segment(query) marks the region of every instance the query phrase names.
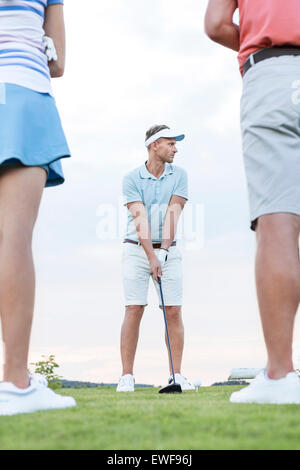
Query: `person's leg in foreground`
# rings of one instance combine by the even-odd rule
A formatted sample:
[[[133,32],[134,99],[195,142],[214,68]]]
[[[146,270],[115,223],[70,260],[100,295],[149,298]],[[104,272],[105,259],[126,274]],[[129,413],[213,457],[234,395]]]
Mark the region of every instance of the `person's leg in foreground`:
[[[51,77],[63,76],[65,64],[65,38],[63,12],[63,0],[49,0],[45,2],[35,2],[35,8],[28,9],[15,6],[1,12],[2,27],[0,33],[1,48],[7,41],[7,36],[12,38],[12,46],[11,53],[17,53],[20,59],[11,70],[11,61],[2,60],[0,78],[0,292],[0,312],[4,349],[4,362],[3,380],[0,384],[0,415],[8,415],[33,412],[39,410],[76,406],[75,399],[56,394],[48,387],[46,379],[38,374],[27,375],[28,355],[35,294],[35,277],[31,247],[33,230],[38,213],[43,188],[62,184],[65,180],[60,160],[71,156],[61,123],[51,86]],[[37,21],[37,12],[41,20]]]
[[[258,302],[267,352],[267,366],[247,387],[231,395],[230,402],[274,403],[279,404],[300,403],[300,381],[293,367],[292,356],[293,326],[300,298],[299,242],[300,222],[300,200],[299,119],[300,113],[299,100],[294,97],[296,86],[295,79],[299,74],[300,56],[299,23],[291,21],[299,17],[299,2],[289,2],[283,10],[280,0],[261,2],[255,0],[248,2],[241,0],[210,0],[205,19],[205,30],[209,37],[217,43],[237,51],[243,83],[243,93],[241,101],[241,125],[244,157],[250,207],[251,228],[256,231],[257,244],[256,265],[256,281]],[[233,23],[233,12],[239,7],[239,26]],[[274,47],[265,47],[266,34]],[[264,8],[261,16],[257,15],[257,8]],[[291,28],[283,28],[282,24],[293,24]],[[282,43],[291,45],[286,47]]]
[[[38,167],[28,168],[18,167],[0,169],[0,311],[4,349],[4,362],[3,381],[10,382],[20,388],[25,388],[29,386],[29,378],[27,368],[30,335],[34,305],[35,287],[35,277],[31,246],[32,242],[32,232],[37,216],[41,198],[47,175],[44,169]]]
[[[27,370],[28,364],[28,352],[34,305],[35,289],[35,277],[32,253],[32,235],[39,208],[42,193],[47,177],[46,171],[39,167],[24,167],[23,166],[0,167],[0,311],[4,349],[4,360],[3,381],[0,385],[0,415],[9,415],[30,412],[43,409],[62,408],[76,405],[74,399],[70,397],[62,397],[48,388],[45,380],[37,374],[29,375]]]
[[[232,393],[231,402],[284,403],[300,403],[300,384],[298,376],[294,371],[292,355],[293,330],[295,317],[300,299],[300,273],[299,250],[300,216],[286,213],[277,213],[259,217],[256,229],[257,239],[256,268],[256,283],[259,307],[268,358],[266,369],[259,374],[250,385],[238,392]]]
[[[292,351],[293,329],[295,316],[298,308],[300,297],[300,273],[299,250],[300,217],[292,214],[280,213],[260,217],[257,226],[256,280],[258,300],[268,357],[267,372],[269,378],[280,379],[293,370]]]

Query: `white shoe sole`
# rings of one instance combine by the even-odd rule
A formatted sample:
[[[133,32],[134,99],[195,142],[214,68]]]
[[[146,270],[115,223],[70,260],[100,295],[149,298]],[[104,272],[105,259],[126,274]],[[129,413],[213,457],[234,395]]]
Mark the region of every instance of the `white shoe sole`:
[[[300,396],[295,397],[295,396],[292,397],[287,395],[283,396],[271,396],[267,397],[267,396],[262,397],[256,396],[258,397],[246,397],[240,396],[239,397],[238,392],[234,392],[231,396],[230,398],[230,402],[232,403],[236,403],[269,404],[276,404],[280,405],[289,404],[300,404]]]
[[[73,402],[57,404],[53,405],[40,405],[30,406],[29,404],[26,406],[14,406],[5,404],[0,402],[0,416],[10,416],[18,414],[24,414],[33,413],[39,411],[47,411],[57,409],[64,409],[73,407],[77,406],[76,405],[75,399]]]
[[[196,389],[194,388],[185,388],[181,386],[183,392],[184,391],[192,391]]]
[[[130,393],[134,392],[134,390],[116,390],[116,392],[120,393],[121,392],[125,393],[129,392]]]
[[[191,391],[195,390],[195,387],[186,387],[182,386],[178,381],[177,384],[181,386],[182,391]],[[173,382],[170,384],[169,384],[170,386]]]

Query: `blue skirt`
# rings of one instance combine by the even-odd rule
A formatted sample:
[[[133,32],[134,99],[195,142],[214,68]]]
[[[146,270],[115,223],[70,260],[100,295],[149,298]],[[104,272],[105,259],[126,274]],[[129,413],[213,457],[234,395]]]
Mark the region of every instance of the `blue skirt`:
[[[49,93],[41,93],[18,85],[7,83],[0,83],[0,166],[18,163],[28,166],[41,166],[48,172],[48,176],[45,187],[58,185],[64,183],[64,177],[60,159],[71,156],[70,151],[64,133],[54,98]]]

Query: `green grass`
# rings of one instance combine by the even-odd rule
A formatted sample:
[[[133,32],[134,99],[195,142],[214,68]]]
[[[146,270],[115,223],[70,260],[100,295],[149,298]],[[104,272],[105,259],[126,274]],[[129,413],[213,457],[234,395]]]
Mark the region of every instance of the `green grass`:
[[[268,405],[232,404],[228,401],[230,394],[241,387],[224,386],[222,387],[203,387],[197,392],[185,392],[180,395],[159,395],[156,389],[138,389],[132,394],[116,393],[113,388],[71,389],[64,389],[58,393],[74,396],[78,404],[76,408],[59,411],[47,411],[9,417],[0,417],[0,450],[33,449],[152,449],[156,450],[197,449],[213,450],[220,449],[300,449],[300,407],[295,405]]]

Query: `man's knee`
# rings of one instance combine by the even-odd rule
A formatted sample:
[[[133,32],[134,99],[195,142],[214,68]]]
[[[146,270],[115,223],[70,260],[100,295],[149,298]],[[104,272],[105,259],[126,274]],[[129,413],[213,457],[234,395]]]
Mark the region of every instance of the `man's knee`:
[[[181,313],[181,306],[167,306],[166,309],[167,322],[176,322],[181,321],[182,317]]]
[[[130,305],[125,307],[125,315],[128,316],[137,316],[141,317],[143,315],[145,307],[144,305]]]
[[[269,244],[279,242],[279,243],[289,241],[298,241],[300,230],[300,216],[294,214],[286,213],[277,213],[273,214],[267,214],[259,217],[257,223],[256,229],[257,241],[259,243],[263,243],[265,242]]]

